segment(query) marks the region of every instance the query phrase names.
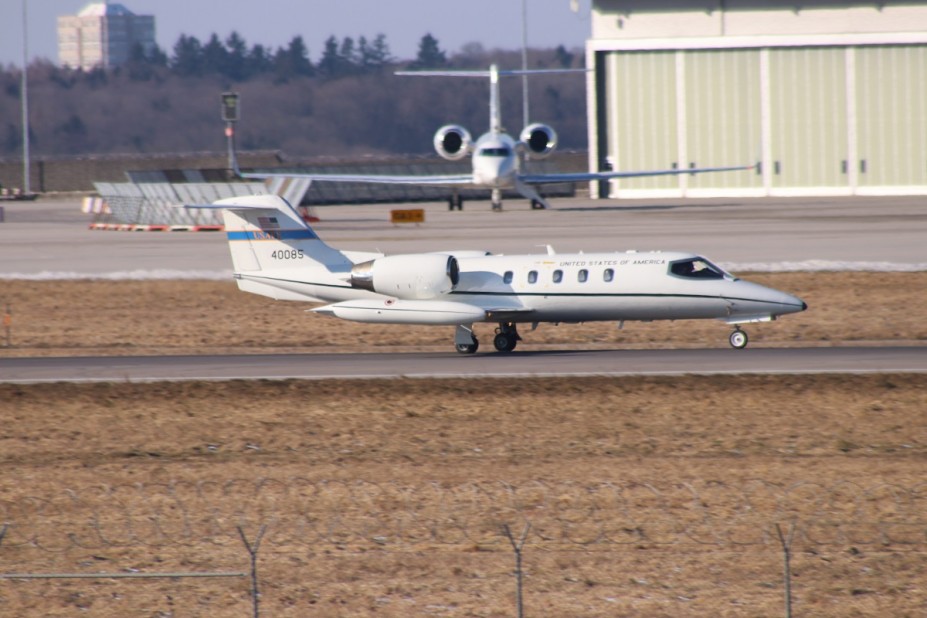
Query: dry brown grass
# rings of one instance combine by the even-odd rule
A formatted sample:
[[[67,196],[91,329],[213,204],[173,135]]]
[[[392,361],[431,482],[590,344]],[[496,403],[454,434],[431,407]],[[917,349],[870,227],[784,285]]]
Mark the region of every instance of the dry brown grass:
[[[512,553],[499,541],[498,524],[507,520],[519,531],[522,521],[506,506],[500,486],[548,487],[546,507],[526,511],[548,540],[533,536],[526,550],[527,602],[532,614],[563,616],[775,615],[781,611],[780,557],[775,542],[758,543],[779,517],[794,514],[804,528],[828,516],[860,536],[849,541],[818,531],[821,544],[800,540],[793,565],[799,614],[829,616],[916,615],[927,601],[921,582],[923,547],[871,542],[879,536],[851,525],[861,511],[838,485],[867,488],[888,484],[910,489],[922,483],[927,443],[927,386],[922,376],[699,378],[391,381],[110,384],[0,387],[5,518],[17,524],[0,555],[4,571],[235,570],[246,568],[246,554],[234,537],[233,524],[245,517],[250,535],[268,519],[286,538],[265,543],[261,564],[266,615],[436,615],[501,616],[513,613]],[[1,583],[7,615],[80,615],[82,606],[98,616],[151,615],[174,608],[179,615],[246,616],[249,599],[244,581],[196,581]],[[182,529],[168,502],[157,501],[172,481],[188,500],[194,530],[210,530],[210,542],[183,536],[180,546],[164,541],[152,515],[166,519],[168,533]],[[592,524],[578,515],[597,503],[586,489],[609,483],[625,488],[630,510],[595,511]],[[563,542],[564,521],[580,536],[605,524],[620,544],[571,545]],[[102,547],[90,524],[100,525],[108,538],[128,539],[127,512],[140,543],[126,547]],[[456,517],[497,542],[479,543],[440,523]],[[255,479],[275,479],[292,490],[254,500]],[[807,484],[806,495],[782,513],[775,498],[799,482]],[[746,538],[748,545],[696,543],[731,530]],[[344,486],[382,488],[359,502],[343,498]],[[54,552],[20,544],[24,538],[37,538],[40,545],[66,549],[72,537],[85,546]],[[753,514],[744,514],[738,490],[754,486]],[[923,511],[891,502],[898,522]],[[319,526],[294,530],[290,516],[308,516]],[[497,497],[476,499],[466,489],[477,483]],[[209,500],[197,501],[190,486],[205,482]],[[653,484],[664,498],[656,504],[642,484]],[[300,478],[317,490],[294,494]],[[208,515],[223,533],[197,521]],[[342,490],[318,491],[327,482]],[[696,536],[677,534],[685,524]],[[637,525],[645,537],[623,529]]]
[[[523,520],[500,498],[504,482],[522,488],[546,487],[545,500],[525,508],[536,530],[525,553],[527,614],[551,616],[764,616],[783,614],[780,551],[768,536],[776,519],[795,514],[804,532],[828,519],[838,523],[799,538],[793,564],[797,616],[919,616],[927,605],[923,576],[923,490],[927,436],[927,381],[923,375],[490,380],[0,385],[0,520],[14,523],[0,549],[0,571],[244,570],[248,556],[234,536],[234,524],[242,520],[252,536],[260,522],[271,521],[271,532],[260,554],[264,616],[509,616],[514,614],[513,555],[499,539],[498,524],[509,521],[518,532]],[[14,354],[183,353],[259,350],[448,346],[449,329],[375,328],[302,314],[301,307],[246,295],[223,283],[1,283],[14,312]],[[757,344],[922,341],[927,333],[912,309],[922,302],[926,274],[794,274],[753,278],[803,296],[813,309],[751,330]],[[251,604],[245,580],[0,582],[0,616],[246,616]],[[543,328],[525,338],[529,345],[725,345],[718,324],[680,324]],[[858,489],[890,485],[917,491],[898,494],[914,503],[881,500],[860,508]],[[921,523],[901,534],[913,545],[878,536],[865,518]],[[170,482],[189,500],[190,529],[183,528],[169,501],[160,499]],[[620,543],[564,544],[565,534],[590,535],[605,526]],[[607,509],[595,487],[622,487],[629,509]],[[272,479],[291,490],[253,498],[258,479]],[[129,539],[128,518],[139,541],[125,547],[101,542],[94,525],[114,539]],[[482,532],[482,541],[462,536],[447,521],[463,521]],[[726,532],[744,536],[749,543],[697,543]],[[786,510],[777,502],[787,487],[804,487]],[[346,501],[343,487],[381,487],[358,493]],[[198,482],[209,499],[198,503],[191,488]],[[477,484],[491,493],[478,499],[468,490]],[[737,497],[751,487],[751,511]],[[164,528],[182,538],[182,543],[165,542]],[[308,516],[318,526],[294,530]],[[293,493],[303,481],[317,492]]]

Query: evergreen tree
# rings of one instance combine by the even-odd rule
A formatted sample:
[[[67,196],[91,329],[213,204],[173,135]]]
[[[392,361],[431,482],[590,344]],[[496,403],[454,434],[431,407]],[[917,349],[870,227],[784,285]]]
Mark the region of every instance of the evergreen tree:
[[[560,65],[564,68],[568,68],[572,66],[574,55],[566,50],[566,49],[563,45],[559,45],[555,50],[555,55]]]
[[[366,38],[362,36],[359,40],[358,63],[363,72],[368,72],[380,70],[393,61],[386,39],[385,35],[381,33],[377,35],[372,44],[368,43]]]
[[[337,72],[339,77],[354,74],[358,66],[358,56],[353,38],[349,37],[345,37],[342,41],[338,57],[338,68]]]
[[[198,76],[203,74],[203,56],[202,45],[196,37],[191,36],[181,35],[174,47],[173,53],[173,57],[170,64],[173,71],[177,74],[183,76]]]
[[[146,81],[151,79],[154,74],[154,68],[150,62],[143,45],[137,42],[131,47],[129,57],[125,63],[125,67],[128,72],[129,79],[135,81]]]
[[[255,44],[245,58],[245,71],[248,76],[260,75],[270,72],[274,66],[274,60],[269,51],[262,44]]]
[[[417,56],[412,66],[417,69],[434,68],[441,68],[447,65],[447,60],[445,52],[440,49],[437,39],[429,33],[423,36],[419,44],[419,48]]]
[[[226,41],[227,54],[226,59],[226,65],[224,73],[231,79],[237,81],[241,81],[251,76],[248,74],[247,57],[248,52],[246,44],[244,40],[237,32],[233,31]]]
[[[297,35],[291,40],[286,49],[280,48],[274,58],[274,69],[279,79],[287,80],[299,76],[312,76],[315,72],[308,56],[308,51],[301,36]]]
[[[321,58],[318,63],[319,72],[323,77],[331,79],[337,77],[339,66],[339,52],[337,40],[333,34],[325,41]]]
[[[227,74],[228,67],[229,53],[216,34],[213,33],[208,42],[204,45],[202,50],[203,64],[203,69],[206,74],[218,74],[223,75]]]

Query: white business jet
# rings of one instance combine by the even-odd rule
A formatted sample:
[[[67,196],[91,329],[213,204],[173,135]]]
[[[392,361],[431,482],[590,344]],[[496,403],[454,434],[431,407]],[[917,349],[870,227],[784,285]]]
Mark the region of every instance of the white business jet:
[[[490,129],[474,142],[469,131],[462,126],[450,124],[439,128],[434,137],[434,148],[443,159],[458,161],[471,154],[472,170],[471,174],[401,176],[393,175],[324,174],[304,173],[244,173],[242,177],[263,179],[276,177],[301,178],[321,182],[340,182],[435,186],[459,189],[485,189],[491,191],[493,210],[502,210],[502,191],[514,190],[531,201],[532,208],[549,208],[549,203],[535,190],[535,185],[597,181],[624,178],[748,170],[754,166],[671,169],[649,171],[534,174],[526,172],[523,159],[544,159],[554,152],[557,144],[557,134],[550,126],[536,122],[524,128],[517,141],[504,131],[501,119],[499,88],[499,77],[532,74],[549,74],[587,71],[570,69],[532,70],[500,70],[493,64],[488,71],[399,71],[396,75],[435,77],[467,77],[490,78]],[[462,210],[462,197],[455,191],[451,201],[451,209]]]
[[[289,203],[274,194],[223,199],[213,204],[187,207],[222,209],[236,279],[239,289],[277,299],[328,303],[312,311],[358,322],[457,326],[454,339],[458,353],[474,354],[480,345],[472,330],[474,322],[498,323],[493,343],[499,352],[512,352],[520,338],[518,324],[561,323],[698,319],[716,319],[735,327],[729,338],[731,346],[744,349],[749,339],[740,324],[775,320],[778,316],[806,310],[806,303],[793,295],[738,279],[699,255],[676,252],[630,252],[583,254],[556,254],[500,256],[481,251],[389,255],[338,251],[324,243]]]

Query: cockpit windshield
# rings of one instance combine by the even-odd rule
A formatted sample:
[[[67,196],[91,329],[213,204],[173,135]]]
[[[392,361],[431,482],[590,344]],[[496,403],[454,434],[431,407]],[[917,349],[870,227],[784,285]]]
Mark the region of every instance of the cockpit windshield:
[[[671,274],[681,277],[695,279],[722,279],[729,275],[723,270],[706,259],[701,257],[693,258],[675,261],[670,263],[670,270]]]
[[[506,157],[511,156],[512,152],[509,148],[505,147],[487,147],[479,150],[479,155],[483,156],[492,157]]]

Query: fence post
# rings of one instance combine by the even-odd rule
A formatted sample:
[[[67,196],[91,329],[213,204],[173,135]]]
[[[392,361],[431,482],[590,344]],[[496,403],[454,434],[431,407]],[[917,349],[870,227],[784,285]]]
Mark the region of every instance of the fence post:
[[[11,337],[12,317],[11,307],[8,302],[5,307],[5,312],[3,316],[3,324],[5,332],[5,347],[12,347]]]
[[[250,555],[251,565],[251,592],[253,604],[253,618],[259,618],[259,603],[260,595],[258,587],[257,570],[257,556],[262,538],[266,530],[266,525],[262,525],[259,530],[253,545],[248,541],[242,527],[238,524],[237,529],[242,541]]]
[[[509,539],[515,553],[516,561],[517,601],[517,614],[518,618],[524,618],[523,605],[523,582],[522,559],[522,549],[525,542],[531,526],[530,521],[526,524],[520,539],[516,544],[508,524],[503,524],[503,531],[507,538]]]
[[[791,554],[791,550],[795,529],[795,523],[794,521],[789,524],[788,534],[784,534],[782,528],[779,523],[776,523],[776,528],[779,540],[783,550],[784,558],[784,583],[785,593],[784,591],[785,600],[786,618],[791,618],[792,614],[791,583],[790,564]]]

